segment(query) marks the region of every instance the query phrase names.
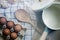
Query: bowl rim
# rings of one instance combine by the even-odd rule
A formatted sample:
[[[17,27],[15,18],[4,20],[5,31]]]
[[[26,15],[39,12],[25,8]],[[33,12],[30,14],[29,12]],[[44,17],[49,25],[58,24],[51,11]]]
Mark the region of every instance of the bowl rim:
[[[42,10],[47,8],[52,5],[55,0],[49,0],[47,1],[45,0],[45,3],[43,2],[40,3],[40,2],[37,2],[33,4],[31,7],[32,8],[32,10]],[[40,4],[42,4],[41,6]],[[46,3],[46,4],[45,4]]]
[[[47,27],[53,30],[60,30],[60,28],[56,28],[48,26],[44,21],[43,16],[44,13],[48,11],[44,11],[47,9],[43,10],[42,17],[42,19],[44,23],[46,26]],[[60,3],[55,3],[52,5],[57,5],[58,4],[59,6]]]

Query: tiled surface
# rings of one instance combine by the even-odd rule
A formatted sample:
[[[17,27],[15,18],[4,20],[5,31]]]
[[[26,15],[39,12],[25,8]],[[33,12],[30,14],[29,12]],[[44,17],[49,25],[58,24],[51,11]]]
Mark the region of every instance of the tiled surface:
[[[31,40],[32,38],[33,33],[34,31],[30,24],[25,23],[21,22],[18,22],[16,18],[15,17],[14,12],[18,9],[26,9],[27,8],[25,4],[22,2],[21,3],[17,3],[13,5],[10,5],[10,7],[6,9],[1,9],[0,7],[0,13],[6,17],[8,19],[6,20],[11,20],[15,22],[16,23],[20,24],[25,28],[27,28],[27,30],[23,40]],[[34,14],[32,14],[30,15],[32,19],[35,18]],[[31,0],[27,0],[26,3],[27,3]],[[23,1],[24,0],[22,0],[22,1]]]

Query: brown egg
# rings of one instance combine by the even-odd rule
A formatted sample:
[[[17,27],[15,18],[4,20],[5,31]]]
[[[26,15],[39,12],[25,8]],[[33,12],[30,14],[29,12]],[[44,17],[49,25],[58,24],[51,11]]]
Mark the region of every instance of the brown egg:
[[[12,21],[8,21],[6,25],[7,25],[8,28],[12,28],[14,26],[14,22]]]
[[[7,27],[6,29],[2,29],[4,30],[2,31],[4,35],[10,35],[10,31]]]
[[[16,24],[14,28],[15,32],[18,32],[22,30],[22,26],[18,24]]]
[[[12,32],[10,36],[12,39],[16,39],[17,37],[17,33],[13,32],[13,34]]]
[[[0,19],[0,23],[3,24],[5,24],[7,20],[6,19],[5,17],[1,17]]]

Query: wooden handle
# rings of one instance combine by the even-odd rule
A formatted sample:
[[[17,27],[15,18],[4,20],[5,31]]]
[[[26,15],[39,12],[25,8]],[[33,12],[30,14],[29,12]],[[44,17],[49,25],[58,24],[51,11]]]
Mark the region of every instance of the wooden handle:
[[[37,21],[33,20],[31,21],[30,22],[30,23],[35,30],[39,33],[42,32],[39,30],[41,29],[37,27]]]
[[[48,33],[48,28],[46,27],[40,39],[41,40],[46,40],[46,38],[49,32]]]
[[[46,40],[46,38],[48,34],[47,32],[43,32],[42,36],[41,36],[40,40]]]

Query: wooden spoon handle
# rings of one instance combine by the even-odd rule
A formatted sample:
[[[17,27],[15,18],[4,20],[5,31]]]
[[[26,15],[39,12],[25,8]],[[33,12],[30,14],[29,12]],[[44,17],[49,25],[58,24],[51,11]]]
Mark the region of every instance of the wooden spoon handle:
[[[41,32],[39,28],[37,26],[37,21],[33,20],[31,21],[30,22],[30,23],[35,30],[39,33]]]

